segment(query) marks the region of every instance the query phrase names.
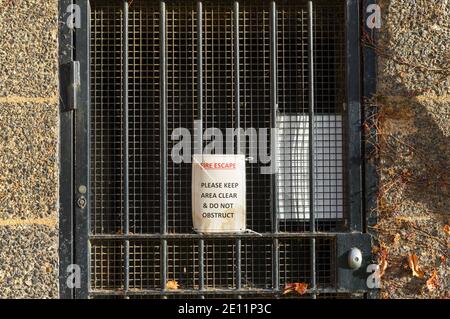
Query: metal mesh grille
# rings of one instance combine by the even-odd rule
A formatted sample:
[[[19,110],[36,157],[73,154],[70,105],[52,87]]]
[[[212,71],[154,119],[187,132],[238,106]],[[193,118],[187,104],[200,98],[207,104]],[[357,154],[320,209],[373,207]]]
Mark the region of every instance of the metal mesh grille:
[[[136,1],[129,9],[129,75],[129,125],[130,147],[129,151],[130,197],[130,233],[158,233],[160,228],[160,158],[160,123],[159,119],[160,113],[160,88],[159,81],[155,81],[159,76],[159,17],[158,4],[146,4]]]
[[[280,221],[280,230],[290,232],[309,231],[310,206],[309,181],[309,139],[308,135],[309,117],[308,16],[306,2],[285,2],[277,7],[277,48],[279,111],[276,117],[279,130],[278,148],[280,172],[277,177],[278,191],[278,209]],[[315,145],[315,216],[318,229],[329,231],[338,229],[338,224],[345,224],[344,216],[343,153],[343,112],[342,107],[345,94],[343,74],[344,70],[344,23],[344,7],[330,1],[316,1],[313,19],[314,53]]]
[[[274,243],[271,200],[273,192],[270,175],[260,174],[261,164],[252,162],[251,157],[246,165],[247,187],[247,227],[265,235],[241,239],[241,269],[236,268],[238,242],[229,238],[214,239],[205,237],[202,265],[198,238],[193,232],[191,214],[191,164],[173,163],[170,152],[177,141],[171,141],[170,137],[174,129],[182,127],[192,132],[194,119],[198,118],[198,78],[203,76],[203,128],[232,128],[237,126],[235,115],[235,78],[233,1],[203,1],[202,53],[203,73],[199,75],[197,69],[197,1],[166,0],[167,100],[167,129],[161,125],[160,49],[160,16],[159,1],[130,0],[128,42],[129,86],[129,181],[130,232],[124,236],[123,173],[123,80],[122,1],[91,1],[91,66],[90,155],[91,165],[90,230],[91,290],[94,297],[123,293],[125,285],[125,268],[128,261],[130,297],[166,296],[173,298],[191,298],[203,293],[206,298],[235,297],[239,271],[243,297],[282,296],[279,291],[274,292]],[[277,176],[279,232],[288,233],[309,232],[308,153],[308,14],[305,1],[281,1],[277,6],[277,49],[278,113],[274,115],[280,132],[279,147],[281,170]],[[345,96],[344,81],[344,5],[339,1],[314,1],[316,136],[316,221],[318,230],[335,231],[345,222],[343,163],[344,128],[342,103]],[[271,95],[270,2],[250,0],[240,3],[239,19],[240,87],[240,127],[245,128],[270,128],[272,115]],[[311,281],[311,238],[288,235],[279,239],[279,283],[281,290],[286,283]],[[318,288],[335,288],[335,240],[318,237],[316,241],[316,277]],[[167,156],[167,248],[164,252],[161,237],[161,167],[162,156]],[[168,280],[176,280],[183,293],[173,294],[163,290],[161,277],[164,269]],[[169,137],[168,154],[162,155],[161,134],[165,129]],[[129,239],[129,255],[127,260],[124,237],[130,235],[142,235],[148,239]],[[204,268],[204,292],[200,292],[200,267]],[[249,157],[256,146],[246,142],[245,155]],[[107,235],[109,239],[99,239],[95,236]],[[183,234],[192,235],[184,238],[176,237]]]
[[[197,116],[197,91],[196,48],[197,43],[196,28],[196,1],[168,1],[167,6],[167,48],[168,92],[168,135],[170,136],[175,128],[185,128],[192,132],[194,120]],[[174,163],[169,152],[168,157],[168,227],[170,233],[187,233],[192,232],[191,203],[191,165],[187,163]],[[178,142],[169,140],[169,151]]]
[[[267,5],[259,1],[246,1],[240,6],[239,36],[240,58],[240,90],[241,126],[244,130],[266,128],[270,127],[271,114],[270,97],[270,42],[269,9]],[[261,166],[253,154],[258,154],[256,145],[251,145],[247,136],[245,155],[254,159],[247,162],[247,227],[255,231],[264,233],[271,231],[271,195],[270,175],[260,173]]]
[[[282,285],[294,282],[303,282],[310,283],[311,276],[310,259],[310,240],[306,238],[300,239],[292,239],[282,240],[280,243],[280,280]],[[333,287],[335,283],[335,275],[334,271],[335,267],[334,262],[334,243],[332,239],[320,238],[316,241],[317,266],[316,275],[317,285],[322,288],[326,288]]]
[[[235,254],[234,241],[230,240],[207,240],[205,243],[205,286],[208,288],[219,289],[234,289],[236,284],[235,279]]]
[[[100,2],[91,13],[91,138],[90,146],[91,150],[91,232],[96,233],[116,233],[121,231],[122,219],[122,171],[121,167],[122,145],[122,102],[121,97],[122,85],[121,27],[122,16],[119,7]]]
[[[272,262],[273,258],[272,249],[272,242],[268,240],[247,239],[249,240],[243,240],[242,245],[242,282],[243,288],[252,289],[270,289],[272,286],[272,274],[273,268]]]
[[[233,95],[234,71],[233,46],[233,9],[231,1],[204,1],[203,20],[203,45],[204,97],[204,128],[217,128],[225,132],[225,128],[231,128],[235,127],[234,118]]]
[[[344,144],[344,112],[343,107],[346,95],[345,88],[345,24],[341,22],[345,20],[345,7],[337,1],[324,1],[323,4],[319,3],[314,13],[314,73],[316,113],[316,126],[315,130],[316,142],[316,208],[318,216],[318,227],[322,230],[343,230],[348,217],[345,213],[344,188],[344,156],[343,152]]]
[[[159,241],[151,240],[143,240],[141,241],[130,241],[129,256],[130,261],[129,266],[130,280],[129,284],[131,289],[156,289],[160,287],[160,245]]]
[[[114,2],[96,1],[91,14],[91,161],[91,195],[91,224],[93,233],[122,233],[123,219],[123,164],[123,136],[122,63],[122,13],[119,0]],[[135,233],[154,233],[159,231],[159,179],[160,173],[159,112],[159,81],[155,81],[159,76],[159,13],[157,4],[144,6],[139,2],[130,10],[129,51],[129,105],[130,151],[129,155],[130,191],[130,230]]]
[[[95,290],[99,290],[118,289],[123,288],[123,276],[124,272],[123,255],[123,244],[119,241],[103,241],[101,242],[93,242],[91,248],[91,288]]]
[[[198,245],[196,240],[172,240],[168,242],[168,280],[176,280],[179,285],[180,289],[198,289],[199,284],[198,281],[199,264],[198,253]]]

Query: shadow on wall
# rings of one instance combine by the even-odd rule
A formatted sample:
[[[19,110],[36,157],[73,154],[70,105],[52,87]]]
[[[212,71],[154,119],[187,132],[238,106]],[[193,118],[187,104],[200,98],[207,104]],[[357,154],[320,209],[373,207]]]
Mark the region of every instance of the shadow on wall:
[[[387,255],[387,268],[382,280],[381,298],[436,298],[449,296],[448,245],[449,241],[443,226],[449,223],[450,198],[449,193],[450,133],[450,83],[447,16],[446,2],[433,0],[379,0],[383,20],[377,43],[368,38],[366,45],[373,48],[378,57],[378,91],[372,102],[380,110],[376,119],[378,131],[377,153],[380,182],[377,211],[378,223],[375,227],[380,246],[380,261]],[[418,265],[425,275],[414,276],[408,264],[408,257],[417,255]]]
[[[377,228],[380,244],[388,250],[388,268],[383,279],[384,297],[400,298],[405,297],[442,297],[448,295],[448,268],[446,260],[448,256],[448,238],[443,228],[449,221],[450,198],[449,193],[450,131],[449,124],[449,97],[395,97],[379,96],[377,102],[380,109],[380,162],[379,171],[381,179],[378,213],[379,222]],[[425,273],[423,278],[413,277],[407,258],[413,254],[418,255],[419,265]],[[427,287],[426,281],[432,276],[435,270],[440,283],[434,287]]]

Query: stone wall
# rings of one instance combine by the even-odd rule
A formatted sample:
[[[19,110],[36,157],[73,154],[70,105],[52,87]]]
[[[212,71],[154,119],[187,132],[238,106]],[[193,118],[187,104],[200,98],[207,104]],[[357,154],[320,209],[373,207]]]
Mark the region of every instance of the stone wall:
[[[450,2],[446,0],[381,0],[381,5],[383,21],[379,41],[376,47],[378,55],[378,93],[372,101],[379,111],[376,120],[378,131],[378,170],[381,178],[380,191],[378,197],[378,224],[374,226],[378,234],[379,244],[375,249],[379,254],[380,262],[387,261],[387,266],[383,279],[381,297],[386,298],[436,298],[449,297],[450,290],[448,262],[449,234],[445,227],[450,221],[449,171],[450,161],[450,25]],[[416,255],[418,270],[415,277],[409,264]]]
[[[58,54],[57,39],[57,0],[0,0],[0,247],[0,298],[58,298],[58,126],[58,89],[57,58]]]

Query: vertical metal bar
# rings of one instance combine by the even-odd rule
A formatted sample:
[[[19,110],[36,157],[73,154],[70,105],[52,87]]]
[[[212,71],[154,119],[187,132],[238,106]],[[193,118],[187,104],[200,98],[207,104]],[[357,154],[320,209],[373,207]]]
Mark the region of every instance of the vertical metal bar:
[[[60,274],[65,274],[70,264],[74,264],[74,253],[73,232],[74,228],[73,219],[74,204],[73,169],[73,162],[74,156],[73,152],[74,130],[73,122],[74,116],[73,111],[68,112],[60,112],[60,130],[59,134],[60,138],[60,176],[59,199],[60,210],[59,213],[59,234],[60,242],[59,249],[60,261],[59,270]],[[69,13],[67,11],[68,6],[72,4],[72,0],[61,0],[59,3],[59,34],[58,38],[59,44],[59,79],[61,88],[65,88],[68,84],[67,79],[64,75],[62,65],[73,61],[73,31],[64,23],[68,17]],[[68,287],[66,283],[67,279],[65,275],[59,275],[59,296],[63,299],[71,299],[74,297],[73,290]],[[64,98],[60,102],[60,110],[63,108]]]
[[[123,226],[125,235],[129,235],[129,113],[128,90],[128,59],[129,55],[128,48],[128,36],[129,26],[128,15],[129,7],[128,0],[123,0],[123,23],[122,30],[123,36],[122,55],[123,67],[122,71],[123,89],[123,114],[122,118],[123,122],[123,179],[123,187],[124,191],[123,194],[124,216]],[[124,245],[124,268],[125,272],[124,281],[124,286],[125,294],[129,289],[129,240],[125,240]]]
[[[82,185],[89,187],[90,153],[90,148],[89,144],[90,138],[90,122],[89,118],[90,106],[90,64],[89,60],[90,54],[90,10],[89,1],[85,0],[78,0],[73,2],[80,6],[81,14],[81,29],[75,29],[75,52],[74,59],[80,62],[80,88],[76,104],[80,106],[74,114],[74,161],[75,165],[74,170],[74,177],[75,189]],[[76,238],[74,245],[74,257],[75,263],[81,267],[81,287],[75,290],[75,298],[88,298],[90,287],[90,243],[89,239],[90,225],[90,202],[88,199],[85,208],[75,206],[74,215],[74,238]],[[86,198],[89,198],[89,188],[87,189]]]
[[[199,127],[200,132],[198,132],[199,144],[199,152],[202,153],[203,149],[203,19],[203,9],[202,2],[198,0],[197,5],[197,75],[198,80],[197,87],[198,118],[200,124]],[[199,252],[199,290],[205,290],[204,259],[204,240],[202,237],[199,241],[198,254]]]
[[[277,31],[277,23],[276,2],[272,0],[270,8],[270,93],[271,115],[271,128],[276,128],[276,115],[278,110],[277,99]],[[272,179],[272,230],[274,233],[278,232],[278,215],[277,196],[276,198],[277,192],[276,173],[271,175]],[[276,147],[271,148],[275,149]]]
[[[197,90],[198,116],[198,120],[200,124],[198,135],[199,141],[198,140],[200,149],[199,150],[202,154],[203,147],[202,143],[203,133],[203,29],[203,20],[202,22],[203,9],[202,2],[198,0],[197,5],[197,72],[198,76]]]
[[[161,165],[160,182],[161,192],[160,205],[161,209],[160,213],[161,223],[161,234],[167,234],[168,227],[167,224],[168,215],[167,206],[167,184],[168,162],[168,134],[167,129],[168,125],[167,112],[167,64],[166,31],[166,5],[165,1],[160,1],[160,101],[160,118],[161,126],[160,139],[161,151]],[[166,290],[167,276],[167,239],[161,239],[161,285],[163,290]]]
[[[309,190],[310,196],[309,200],[310,226],[310,231],[314,234],[316,230],[315,223],[315,171],[315,140],[314,131],[315,127],[314,114],[314,49],[313,26],[313,1],[308,1],[308,46],[309,88]],[[310,254],[311,264],[310,262],[311,270],[311,283],[312,297],[316,299],[316,240],[313,235],[310,240],[311,248]]]
[[[277,26],[277,21],[276,2],[271,0],[270,7],[270,93],[271,115],[271,128],[276,129],[276,116],[278,107],[277,102]],[[271,200],[272,210],[271,208],[272,216],[272,233],[278,233],[278,210],[277,201],[278,197],[277,172],[271,175]],[[279,247],[278,238],[273,238],[273,270],[272,274],[273,286],[276,291],[279,290]],[[272,154],[272,158],[276,159],[276,155]],[[270,149],[276,150],[276,145]],[[271,134],[275,133],[272,130]],[[272,163],[270,164],[274,165],[276,164]]]
[[[234,21],[234,94],[235,124],[235,128],[238,132],[236,138],[236,154],[241,154],[240,118],[240,72],[239,65],[240,61],[239,50],[239,2],[235,0],[234,5],[233,19]],[[241,257],[241,239],[237,238],[235,243],[236,247],[236,289],[241,290],[242,275],[241,271],[242,266]]]
[[[204,267],[204,241],[205,240],[201,239],[199,241],[199,248],[198,246],[199,254],[199,290],[201,290],[201,291],[205,289]]]
[[[238,129],[238,133],[236,139],[236,153],[239,154],[241,153],[241,137],[239,133],[240,125],[240,69],[239,38],[239,2],[235,0],[234,5],[234,10],[233,14],[234,18],[234,91],[235,125],[235,129]]]
[[[241,289],[242,283],[242,272],[241,249],[242,247],[240,238],[239,238],[237,239],[236,240],[236,285],[236,289],[239,290]]]

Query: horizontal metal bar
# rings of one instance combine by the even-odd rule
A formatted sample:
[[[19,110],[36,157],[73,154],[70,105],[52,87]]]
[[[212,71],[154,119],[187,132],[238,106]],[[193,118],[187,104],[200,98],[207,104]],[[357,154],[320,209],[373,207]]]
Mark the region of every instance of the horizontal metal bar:
[[[123,290],[94,290],[89,292],[93,296],[114,296],[133,295],[138,296],[153,295],[151,296],[160,295],[184,295],[182,294],[191,295],[208,295],[212,294],[214,295],[218,294],[229,295],[248,295],[257,294],[259,295],[268,294],[272,295],[281,293],[280,291],[276,291],[271,289],[242,289],[238,290],[234,289],[227,289],[195,290],[191,289],[163,290],[130,289],[130,290],[126,292]],[[333,294],[342,293],[351,293],[350,291],[346,290],[331,288],[322,288],[314,290],[310,289],[306,290],[305,294],[310,294],[314,293],[318,294],[323,293]]]
[[[349,233],[335,233],[317,232],[313,233],[307,232],[302,233],[266,233],[256,234],[252,233],[234,234],[231,233],[227,234],[194,234],[196,233],[188,234],[131,234],[127,235],[121,234],[96,234],[90,235],[90,240],[124,240],[129,239],[131,240],[148,239],[215,239],[258,238],[318,238],[322,237],[333,238],[339,235],[344,235]]]

